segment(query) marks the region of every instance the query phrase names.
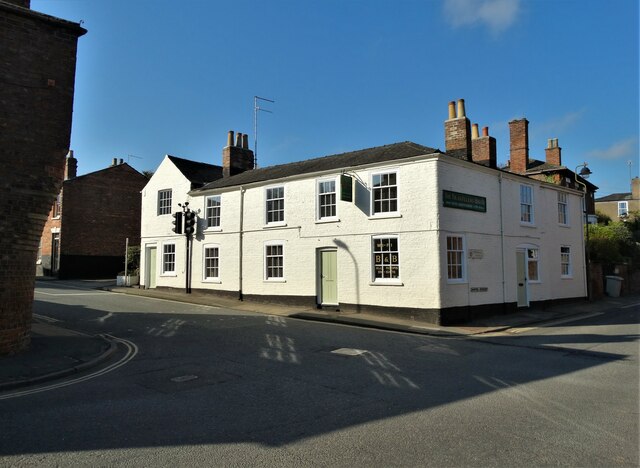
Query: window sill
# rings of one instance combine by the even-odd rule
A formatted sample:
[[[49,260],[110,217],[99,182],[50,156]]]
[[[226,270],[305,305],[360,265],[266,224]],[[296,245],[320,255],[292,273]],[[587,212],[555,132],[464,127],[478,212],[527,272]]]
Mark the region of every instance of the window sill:
[[[286,283],[286,280],[284,279],[266,279],[262,281],[265,283]]]
[[[318,219],[314,222],[317,224],[323,224],[340,222],[340,219],[338,218],[326,218],[322,219]]]
[[[275,228],[284,227],[288,226],[286,222],[275,222],[273,223],[269,223],[264,225],[263,228],[266,229]]]
[[[160,277],[176,277],[178,276],[177,273],[171,272],[168,272],[160,274]]]
[[[468,284],[468,281],[465,279],[456,280],[452,280],[448,279],[447,282],[447,284],[454,285]]]
[[[520,225],[521,227],[534,228],[538,227],[533,223],[531,223],[523,222],[521,220]]]
[[[369,283],[369,286],[404,286],[404,283],[400,281],[374,281]]]
[[[220,279],[219,279],[206,278],[202,280],[203,283],[212,284],[220,284],[222,283]]]
[[[571,276],[561,276],[561,280],[572,280],[573,278],[572,274]]]
[[[559,227],[564,228],[570,228],[571,226],[567,224],[559,224]]]
[[[207,227],[204,231],[205,233],[212,232],[221,232],[222,230],[222,228],[220,227]]]
[[[402,218],[402,214],[400,213],[395,212],[393,213],[381,213],[372,215],[368,217],[369,220],[380,219],[401,218]]]

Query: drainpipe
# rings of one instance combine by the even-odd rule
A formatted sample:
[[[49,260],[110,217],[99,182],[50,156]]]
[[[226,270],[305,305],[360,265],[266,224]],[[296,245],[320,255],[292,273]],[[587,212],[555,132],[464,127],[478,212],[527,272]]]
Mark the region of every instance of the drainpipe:
[[[503,204],[503,191],[502,189],[503,175],[504,174],[500,173],[498,183],[499,181],[499,190],[500,212],[500,227],[501,249],[501,256],[502,278],[503,309],[505,308],[506,298],[505,264],[504,229]]]
[[[245,189],[241,185],[240,190],[240,208],[239,231],[239,269],[238,267],[239,277],[238,279],[239,283],[239,300],[243,301],[243,220],[244,198]]]

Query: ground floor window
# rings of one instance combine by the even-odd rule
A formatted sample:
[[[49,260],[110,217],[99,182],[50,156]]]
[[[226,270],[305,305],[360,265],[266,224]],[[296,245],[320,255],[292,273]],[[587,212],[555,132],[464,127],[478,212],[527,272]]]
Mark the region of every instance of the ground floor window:
[[[527,256],[527,261],[528,281],[539,281],[539,250],[536,248],[526,248]]]
[[[215,280],[219,279],[219,246],[205,246],[204,251],[204,279],[207,280],[215,279]]]
[[[175,273],[176,269],[176,248],[174,243],[168,243],[163,245],[163,253],[162,270],[163,274],[168,274]]]
[[[561,246],[561,277],[570,277],[572,274],[571,255],[571,251],[569,246]]]
[[[465,265],[464,263],[465,259],[464,240],[463,236],[455,235],[449,235],[446,240],[447,244],[447,277],[450,282],[462,282],[465,278]]]
[[[375,237],[372,239],[373,275],[373,281],[396,280],[400,279],[399,270],[400,266],[399,255],[399,241],[397,236],[387,236],[383,237]]]
[[[265,280],[280,280],[284,278],[284,251],[283,244],[277,243],[279,244],[269,244],[265,245]]]

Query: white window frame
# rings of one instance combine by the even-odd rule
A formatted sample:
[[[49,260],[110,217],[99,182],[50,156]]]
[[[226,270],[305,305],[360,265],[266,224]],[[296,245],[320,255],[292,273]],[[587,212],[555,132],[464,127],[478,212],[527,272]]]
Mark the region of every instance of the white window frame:
[[[467,281],[466,249],[466,239],[464,235],[458,234],[448,234],[445,238],[446,266],[447,270],[446,275],[448,283],[456,284],[457,283],[466,283]],[[450,253],[454,253],[460,255],[460,264],[455,265],[456,269],[459,265],[461,272],[461,277],[451,277],[451,270],[452,266]],[[454,239],[459,239],[461,243],[461,249],[449,249],[449,238]]]
[[[202,252],[202,268],[203,282],[217,283],[221,282],[220,272],[221,268],[220,261],[220,244],[204,244]],[[217,276],[207,276],[207,249],[217,249],[217,257],[212,257],[217,259],[217,267]]]
[[[59,219],[61,216],[62,206],[62,194],[58,193],[54,202],[52,216],[53,219]]]
[[[399,178],[397,169],[388,169],[390,170],[379,171],[371,173],[370,178],[371,193],[370,208],[370,217],[375,218],[393,217],[398,216],[400,212],[399,199]],[[393,200],[395,201],[396,209],[395,210],[381,211],[375,212],[375,195],[376,191],[385,189],[386,187],[391,191],[391,189],[395,189],[395,197],[390,196],[384,200],[389,200],[389,204]],[[377,187],[374,186],[374,180],[376,177],[380,177],[385,176],[395,175],[395,183]]]
[[[541,283],[540,248],[536,246],[526,246],[525,251],[526,269],[527,279],[529,283]],[[532,280],[530,273],[530,269],[529,264],[536,262],[536,270],[537,278]],[[529,255],[535,251],[535,261]]]
[[[206,229],[212,231],[221,231],[221,195],[212,195],[205,197],[205,215]],[[209,206],[209,200],[213,200],[217,198],[218,206]],[[211,214],[217,209],[217,216]],[[210,222],[213,220],[214,222],[217,218],[217,224]]]
[[[285,242],[281,240],[274,241],[269,241],[264,243],[263,262],[263,277],[265,282],[286,282],[285,257]],[[269,264],[269,257],[281,257],[281,265],[271,266]],[[280,268],[282,271],[282,276],[269,276],[269,268]],[[281,255],[274,255],[273,252],[270,252],[270,248],[279,246],[281,249]]]
[[[337,205],[338,195],[337,191],[338,185],[337,178],[333,177],[334,178],[328,178],[318,179],[316,182],[316,221],[321,222],[325,222],[338,221],[338,203]],[[333,203],[334,213],[332,216],[322,216],[322,198],[333,194],[334,199]],[[326,183],[334,183],[333,192],[321,192],[321,186]],[[324,206],[332,206],[328,204]]]
[[[622,217],[627,216],[629,212],[628,205],[628,201],[618,201],[618,217]]]
[[[176,276],[177,266],[177,251],[175,242],[166,242],[162,244],[161,263],[161,276]],[[165,256],[173,253],[173,270],[165,270],[166,263]],[[166,252],[166,248],[173,245],[173,252]]]
[[[157,195],[157,215],[160,216],[169,214],[172,214],[172,189],[164,189],[158,190]],[[168,193],[170,197],[162,197],[162,194],[165,194]]]
[[[286,189],[285,185],[281,184],[280,185],[276,185],[265,187],[264,192],[264,223],[266,227],[281,226],[286,226]],[[282,200],[282,210],[270,210],[274,212],[278,211],[282,211],[282,220],[269,221],[269,214],[270,212],[268,208],[269,202],[275,200]],[[276,198],[268,198],[269,191],[275,189],[282,189],[282,197]]]
[[[571,246],[562,245],[560,248],[560,256],[561,274],[561,278],[573,278],[573,270],[571,250]],[[565,264],[566,266],[566,274],[565,271]]]
[[[568,197],[567,193],[563,192],[557,192],[558,210],[558,223],[563,226],[569,226],[569,210]]]
[[[400,237],[396,234],[387,234],[383,235],[371,236],[371,284],[376,285],[380,284],[387,285],[402,285],[400,251]],[[395,239],[397,249],[385,251],[381,250],[377,252],[376,248],[376,242],[384,239]],[[384,277],[384,268],[388,267],[392,268],[395,266],[398,271],[397,277]],[[384,254],[384,252],[388,252],[390,256],[388,264],[382,257],[378,263],[377,261],[376,254]],[[379,262],[381,267],[383,270],[383,277],[376,277],[376,269]],[[393,256],[394,251],[396,255],[395,262]]]
[[[533,186],[528,184],[520,184],[520,220],[521,224],[526,225],[534,225],[535,221],[534,208],[534,193]],[[528,215],[529,219],[527,220],[523,209],[528,206]],[[529,195],[528,200],[526,196],[527,191]]]

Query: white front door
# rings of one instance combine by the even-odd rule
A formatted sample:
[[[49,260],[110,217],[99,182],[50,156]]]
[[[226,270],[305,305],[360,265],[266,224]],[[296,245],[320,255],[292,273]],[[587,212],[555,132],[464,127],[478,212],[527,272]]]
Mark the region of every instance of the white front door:
[[[528,290],[527,267],[526,254],[526,250],[516,250],[517,272],[517,307],[529,307]]]

